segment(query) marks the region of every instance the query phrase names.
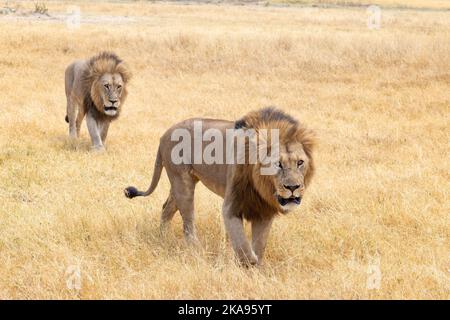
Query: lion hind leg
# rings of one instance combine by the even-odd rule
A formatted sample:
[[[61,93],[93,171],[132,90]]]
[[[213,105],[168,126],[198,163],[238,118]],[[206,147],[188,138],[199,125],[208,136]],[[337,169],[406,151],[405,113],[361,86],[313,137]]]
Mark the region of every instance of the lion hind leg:
[[[163,209],[161,215],[160,231],[163,236],[166,234],[171,221],[178,209],[176,205],[176,203],[171,191],[168,198],[167,199],[163,206]]]
[[[69,136],[72,138],[77,138],[78,136],[76,121],[78,114],[78,108],[76,104],[70,96],[68,96],[67,99],[67,110],[66,119],[65,119],[69,124]]]
[[[183,230],[185,238],[188,243],[196,243],[197,241],[196,231],[194,223],[194,198],[195,186],[198,180],[186,173],[187,174],[181,175],[177,174],[173,176],[172,175],[171,184],[173,192],[173,196],[175,200],[176,206],[180,212],[183,222]]]
[[[76,128],[77,136],[80,136],[81,125],[83,120],[85,116],[85,111],[83,109],[79,109],[76,120]]]

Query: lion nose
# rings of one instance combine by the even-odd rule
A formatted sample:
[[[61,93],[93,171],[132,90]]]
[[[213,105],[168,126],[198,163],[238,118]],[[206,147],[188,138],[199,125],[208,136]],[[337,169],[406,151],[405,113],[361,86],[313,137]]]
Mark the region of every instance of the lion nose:
[[[119,100],[115,99],[109,99],[109,103],[110,101],[113,105]]]
[[[284,189],[285,188],[291,191],[292,192],[293,192],[301,186],[299,185],[284,185]]]

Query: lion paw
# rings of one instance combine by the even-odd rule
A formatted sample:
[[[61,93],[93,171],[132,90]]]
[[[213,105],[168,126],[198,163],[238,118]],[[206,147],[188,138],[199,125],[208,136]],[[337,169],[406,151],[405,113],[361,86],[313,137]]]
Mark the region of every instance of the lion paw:
[[[104,146],[94,146],[90,149],[93,151],[97,153],[102,153],[106,152],[106,150]]]
[[[250,267],[255,266],[259,264],[259,262],[258,258],[254,252],[252,252],[248,255],[241,255],[239,258],[240,262],[243,266]]]

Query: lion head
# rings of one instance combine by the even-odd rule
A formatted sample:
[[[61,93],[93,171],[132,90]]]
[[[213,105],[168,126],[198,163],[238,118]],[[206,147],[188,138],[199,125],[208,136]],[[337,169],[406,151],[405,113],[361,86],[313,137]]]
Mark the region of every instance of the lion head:
[[[84,88],[86,103],[93,106],[97,110],[99,115],[108,117],[113,119],[118,117],[127,95],[127,90],[126,86],[131,76],[131,74],[124,62],[115,54],[110,52],[103,52],[91,58],[88,62],[88,67],[83,75],[83,80]]]
[[[252,165],[243,165],[239,173],[242,177],[246,175],[251,182],[251,188],[258,194],[251,197],[263,199],[271,208],[278,212],[287,213],[300,205],[306,188],[309,184],[314,172],[314,164],[312,154],[314,146],[314,133],[301,124],[296,120],[282,111],[272,107],[268,107],[248,114],[243,118],[235,123],[235,128],[251,128],[258,132],[264,129],[268,131],[277,130],[279,138],[278,148],[279,152],[277,158],[271,158],[269,163],[265,162],[259,161]],[[261,168],[271,166],[271,174],[262,174]],[[266,146],[270,153],[270,141],[262,141]],[[249,186],[247,185],[246,191],[242,190],[240,192],[248,192]]]

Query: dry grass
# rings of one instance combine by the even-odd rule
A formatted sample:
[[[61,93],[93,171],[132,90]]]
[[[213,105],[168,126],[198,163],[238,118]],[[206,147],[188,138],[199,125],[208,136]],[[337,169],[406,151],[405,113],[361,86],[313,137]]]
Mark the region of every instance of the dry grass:
[[[0,298],[335,298],[417,298],[450,299],[449,163],[448,158],[450,109],[450,21],[448,12],[384,11],[381,31],[367,30],[365,9],[316,9],[195,5],[186,6],[139,3],[80,3],[83,14],[125,15],[136,17],[132,22],[115,25],[109,22],[85,24],[78,30],[69,30],[59,20],[0,19],[0,274]],[[143,187],[149,183],[159,137],[170,125],[186,117],[199,116],[235,119],[250,110],[271,104],[282,107],[316,130],[321,140],[317,153],[318,173],[299,212],[277,219],[270,237],[265,268],[246,270],[236,266],[225,238],[220,214],[221,200],[200,185],[197,194],[197,223],[202,248],[194,251],[184,246],[179,215],[174,221],[172,236],[165,242],[158,235],[159,213],[169,189],[165,174],[155,194],[146,199],[126,200],[121,189],[131,183]],[[111,127],[107,154],[92,154],[85,124],[80,142],[74,145],[67,140],[63,75],[65,66],[74,58],[87,57],[103,49],[115,50],[135,71],[123,117]],[[81,267],[81,290],[68,290],[66,270],[73,265]],[[376,256],[380,258],[381,288],[371,290],[367,285]],[[48,2],[49,15],[66,12],[66,4]]]
[[[331,6],[363,6],[376,5],[380,6],[384,8],[406,8],[429,9],[450,9],[450,5],[449,1],[445,0],[269,0],[268,3],[281,4],[308,5]]]

